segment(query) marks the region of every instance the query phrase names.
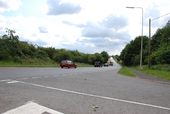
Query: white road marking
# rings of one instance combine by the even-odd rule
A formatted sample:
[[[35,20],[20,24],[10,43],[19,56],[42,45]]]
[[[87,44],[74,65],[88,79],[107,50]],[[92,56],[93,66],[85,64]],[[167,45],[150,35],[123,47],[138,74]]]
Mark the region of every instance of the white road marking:
[[[24,105],[14,109],[8,111],[4,113],[1,114],[42,114],[46,112],[46,113],[53,114],[65,114],[60,112],[59,112],[46,107],[45,107],[33,102],[28,102],[28,103]]]
[[[11,83],[18,83],[20,81],[16,81],[14,80],[12,81],[6,82],[10,84]]]
[[[5,79],[7,80],[0,80],[0,82],[7,82],[11,80],[9,79]]]
[[[79,92],[68,90],[57,88],[52,87],[48,86],[41,85],[27,82],[19,81],[17,82],[22,83],[28,85],[39,87],[53,90],[60,91],[64,92],[69,93],[80,95],[92,97],[98,98],[102,99],[115,101],[127,103],[132,104],[144,106],[155,108],[166,110],[169,110],[170,112],[170,108],[156,105],[143,103],[134,101],[127,100],[115,98],[102,96],[98,95],[85,93]]]

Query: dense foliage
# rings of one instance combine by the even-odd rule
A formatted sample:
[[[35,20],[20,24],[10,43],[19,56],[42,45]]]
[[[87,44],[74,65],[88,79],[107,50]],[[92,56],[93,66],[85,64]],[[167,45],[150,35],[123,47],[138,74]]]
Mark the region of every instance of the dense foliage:
[[[157,30],[157,31],[153,36],[151,40],[151,52],[149,56],[148,49],[148,37],[144,36],[143,37],[143,64],[147,64],[148,62],[148,57],[150,57],[150,60],[151,64],[155,65],[158,64],[170,64],[170,21],[168,21],[168,23],[162,28]],[[139,65],[140,53],[141,35],[140,37],[136,37],[135,40],[133,40],[128,44],[126,46],[122,51],[120,56],[120,60],[121,58],[123,64],[129,66],[135,65]]]
[[[135,40],[133,40],[128,44],[126,46],[122,51],[120,57],[124,65],[130,66],[131,65],[139,65],[140,58],[140,54],[141,40],[142,37],[139,37],[135,38]],[[143,36],[143,51],[144,49],[143,54],[143,59],[144,61],[147,57],[148,53],[147,49],[149,48],[147,48],[148,44],[147,46],[148,42],[148,38],[145,36]]]
[[[82,53],[76,50],[74,51],[63,49],[56,49],[52,47],[48,47],[48,48],[36,46],[27,42],[19,41],[19,36],[14,36],[15,31],[8,29],[7,32],[9,34],[0,36],[0,61],[11,61],[18,62],[22,63],[22,61],[34,59],[38,59],[46,61],[49,60],[55,61],[56,62],[60,62],[60,61],[65,59],[69,59],[75,62],[85,63],[92,64],[96,61],[106,62],[107,61],[109,57],[108,53],[104,51],[100,53],[90,54],[88,54]]]

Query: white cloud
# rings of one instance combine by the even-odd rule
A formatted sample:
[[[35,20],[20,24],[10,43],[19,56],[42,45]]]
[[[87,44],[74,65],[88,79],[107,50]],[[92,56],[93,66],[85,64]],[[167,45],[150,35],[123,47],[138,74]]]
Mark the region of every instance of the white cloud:
[[[88,23],[85,25],[81,27],[83,27],[82,34],[83,36],[88,37],[113,37],[116,33],[117,35],[118,31],[126,27],[127,26],[127,22],[125,18],[120,16],[121,17],[113,16],[109,16],[103,20],[101,21],[103,22],[99,22],[95,24],[93,23]]]
[[[62,3],[61,0],[47,0],[48,8],[48,13],[46,14],[51,15],[55,15],[68,14],[72,14],[77,13],[81,10],[80,6],[69,3]]]
[[[39,26],[39,29],[40,33],[48,33],[48,32],[47,28],[43,26]]]
[[[19,9],[19,8],[22,4],[21,0],[0,0],[0,13],[2,13],[6,11],[15,11]]]
[[[25,1],[17,0],[0,0],[0,34],[4,33],[4,29],[8,28],[16,30],[16,34],[20,35],[20,39],[32,42],[42,46],[48,46],[58,48],[63,48],[75,50],[78,50],[82,52],[91,53],[99,52],[104,50],[109,52],[111,54],[119,54],[124,45],[132,39],[133,39],[137,36],[141,35],[141,13],[140,9],[128,9],[124,7],[128,6],[136,6],[143,7],[144,11],[144,35],[148,35],[148,19],[163,15],[164,14],[169,13],[170,9],[169,7],[170,1],[166,0],[162,1],[158,0],[109,0],[36,0],[36,6],[38,7],[31,7],[31,12],[29,9],[32,5],[35,1],[34,0],[30,0],[25,3]],[[157,27],[160,27],[165,24],[169,17],[165,17],[154,21],[152,26],[153,34]],[[20,6],[23,4],[25,7],[24,11]],[[26,13],[23,15],[21,14],[25,11]],[[38,12],[42,15],[37,15]],[[28,6],[27,3],[31,3]],[[34,12],[33,16],[31,14]],[[22,13],[20,13],[21,9]]]
[[[39,46],[46,46],[47,44],[48,43],[40,39],[35,40],[37,41],[31,42]]]
[[[0,1],[0,7],[3,8],[7,8],[8,6],[7,5],[4,1]]]
[[[90,23],[89,23],[83,28],[82,33],[82,35],[85,37],[112,37],[113,36],[113,32],[112,29],[108,28],[105,27],[98,24],[97,25]]]
[[[122,29],[122,28],[126,27],[128,23],[127,24],[127,19],[126,18],[122,16],[117,16],[111,15],[107,17],[102,23],[103,24],[107,27],[110,28],[114,28],[116,30]]]

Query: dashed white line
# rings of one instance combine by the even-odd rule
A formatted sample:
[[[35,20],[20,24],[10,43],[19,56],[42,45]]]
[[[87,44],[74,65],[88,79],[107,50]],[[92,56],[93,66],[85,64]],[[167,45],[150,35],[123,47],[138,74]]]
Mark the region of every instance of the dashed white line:
[[[20,81],[17,82],[22,83],[28,85],[39,87],[53,90],[60,91],[64,92],[69,93],[80,95],[92,97],[98,98],[102,99],[115,101],[127,103],[132,104],[144,106],[156,108],[165,110],[169,110],[170,112],[170,108],[156,105],[143,103],[139,102],[126,100],[122,99],[115,98],[102,96],[98,95],[85,93],[79,92],[68,90],[57,88],[52,87],[48,86],[41,85],[37,84],[31,83]]]

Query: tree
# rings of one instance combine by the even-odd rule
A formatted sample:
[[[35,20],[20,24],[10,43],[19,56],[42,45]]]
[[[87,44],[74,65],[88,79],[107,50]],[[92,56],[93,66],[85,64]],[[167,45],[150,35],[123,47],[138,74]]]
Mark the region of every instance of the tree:
[[[143,60],[145,60],[148,54],[148,47],[147,49],[148,45],[147,46],[148,42],[148,37],[144,36],[138,36],[140,37],[136,37],[134,41],[133,39],[129,44],[128,43],[122,51],[120,57],[124,65],[130,66],[133,65],[139,65],[140,55],[141,42],[141,38],[143,37],[143,53],[144,51],[143,56]],[[144,64],[146,64],[145,62]]]
[[[59,62],[63,60],[71,59],[71,55],[70,52],[64,49],[60,49],[62,50],[58,50],[55,54],[55,61]]]
[[[156,51],[154,51],[151,55],[151,63],[152,65],[159,64],[170,64],[170,46],[165,46],[165,45],[161,47]]]
[[[9,37],[9,38],[13,39],[18,40],[18,37],[14,36],[14,33],[16,33],[15,30],[10,29],[6,28],[6,31]]]
[[[148,60],[148,57],[150,56],[151,65],[152,64],[170,64],[170,21],[168,21],[168,22],[163,28],[159,28],[153,36],[151,40],[151,55],[149,55],[148,54],[148,38],[145,36],[143,36],[143,64],[147,64]],[[122,51],[120,55],[120,57],[124,65],[137,65],[139,64],[140,54],[140,41],[141,37],[137,37],[128,44],[125,47]]]
[[[170,64],[169,60],[170,62],[170,21],[168,21],[168,23],[162,28],[157,30],[155,34],[153,36],[151,42],[151,57],[150,55],[151,60],[151,64]]]
[[[101,55],[103,58],[103,62],[106,63],[108,61],[109,55],[106,51],[102,51],[101,54]]]
[[[88,54],[82,53],[76,50],[57,49],[50,47],[46,48],[44,47],[40,47],[24,41],[19,41],[19,36],[15,35],[16,32],[15,31],[10,29],[6,29],[7,34],[0,36],[0,60],[8,60],[18,62],[27,61],[25,60],[30,60],[31,62],[35,60],[45,61],[47,60],[60,62],[62,60],[69,59],[74,61],[75,62],[87,63],[92,64],[96,61],[98,61],[105,62],[108,58],[108,53],[104,51],[100,53],[90,54]]]

